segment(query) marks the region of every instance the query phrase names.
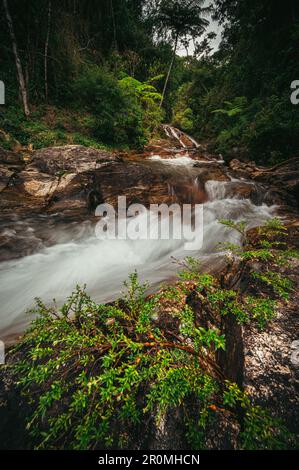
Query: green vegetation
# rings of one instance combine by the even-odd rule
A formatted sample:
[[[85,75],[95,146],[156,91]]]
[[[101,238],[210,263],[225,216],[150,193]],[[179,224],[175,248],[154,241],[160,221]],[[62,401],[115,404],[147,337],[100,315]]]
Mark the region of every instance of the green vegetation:
[[[299,35],[299,3],[292,0],[285,0],[283,7],[273,0],[215,0],[208,9],[203,0],[85,0],[71,2],[64,0],[32,0],[25,2],[2,1],[0,9],[1,77],[6,87],[6,105],[0,107],[0,146],[6,149],[31,150],[55,145],[76,144],[98,148],[141,148],[158,135],[161,122],[170,122],[202,141],[209,143],[209,149],[223,154],[225,158],[249,157],[264,165],[270,165],[296,155],[299,149],[299,129],[298,108],[290,103],[290,84],[299,77],[299,62],[295,60]],[[236,384],[227,381],[217,362],[218,354],[225,352],[227,345],[221,326],[227,319],[262,330],[268,327],[279,306],[287,302],[294,288],[293,283],[279,272],[298,251],[286,250],[285,229],[279,220],[274,219],[253,233],[247,231],[246,222],[220,221],[229,230],[236,230],[242,237],[244,245],[222,244],[220,248],[226,252],[227,270],[218,277],[203,273],[197,260],[186,258],[176,284],[150,296],[146,296],[146,285],[140,285],[136,273],[130,276],[123,299],[110,305],[97,305],[80,286],[61,308],[45,306],[41,300],[37,300],[36,318],[20,343],[12,353],[12,371],[28,412],[27,428],[33,447],[40,449],[88,449],[133,447],[144,434],[149,434],[175,409],[179,409],[187,445],[195,449],[205,448],[206,434],[219,415],[228,415],[240,428],[238,443],[239,449],[279,449],[295,447],[294,439],[283,425],[266,410],[252,404],[249,395]],[[212,48],[213,33],[204,36],[210,14],[224,30],[218,51]],[[203,314],[219,320],[216,325],[205,329],[198,320],[198,312],[186,301],[191,294],[197,299]],[[178,56],[178,50],[192,45],[193,56]],[[246,278],[246,289],[239,283]]]
[[[72,84],[73,93],[76,98],[75,103],[69,103],[67,108],[47,105],[39,106],[25,119],[22,111],[18,106],[0,110],[0,128],[5,129],[5,133],[0,133],[0,143],[3,148],[12,149],[19,144],[24,147],[31,147],[35,149],[56,145],[71,144],[78,144],[98,148],[118,146],[119,147],[143,147],[156,130],[163,118],[163,112],[159,106],[161,96],[152,85],[140,82],[132,77],[126,76],[120,80],[116,80],[111,74],[98,67],[86,68]]]
[[[292,442],[292,437],[285,426],[278,420],[270,416],[267,411],[259,406],[252,406],[248,395],[242,391],[234,384],[227,383],[227,389],[224,393],[224,397],[223,401],[226,406],[234,407],[239,406],[244,410],[244,426],[242,431],[240,434],[241,446],[243,449],[260,450],[261,448],[281,450],[285,448],[284,442],[287,441]]]
[[[148,72],[149,62],[155,59],[147,56],[149,50],[154,47],[151,28],[143,14],[143,1],[110,0],[98,2],[81,2],[74,8],[69,2],[47,1],[37,2],[33,0],[23,5],[8,2],[9,13],[12,19],[25,85],[21,82],[19,74],[12,74],[15,59],[11,50],[13,41],[8,33],[6,11],[1,2],[1,41],[4,45],[4,59],[0,77],[6,84],[6,105],[0,108],[0,145],[8,149],[27,147],[33,149],[68,143],[97,147],[108,146],[142,148],[155,133],[164,116],[163,111],[160,107],[161,93],[156,89],[155,80],[162,81],[165,75],[158,76]],[[25,117],[19,97],[19,90],[25,95],[28,110]]]
[[[134,438],[134,431],[150,413],[155,413],[157,421],[169,407],[178,406],[192,393],[202,402],[204,416],[213,398],[216,388],[213,378],[200,368],[200,358],[205,356],[204,347],[212,341],[208,333],[197,332],[194,327],[194,319],[190,310],[181,311],[180,318],[184,324],[181,341],[169,340],[164,331],[150,322],[155,306],[154,299],[147,301],[142,297],[134,275],[130,286],[129,301],[125,309],[96,305],[80,288],[55,316],[39,302],[40,319],[36,320],[21,346],[26,351],[24,360],[17,365],[16,370],[21,379],[19,385],[33,397],[32,404],[35,410],[27,427],[37,440],[37,448],[66,447],[70,448],[121,447],[128,445],[128,440]],[[191,348],[187,343],[188,336],[192,336],[194,343]],[[61,410],[53,415],[53,410],[64,403]]]
[[[186,64],[185,81],[178,90],[174,116],[174,122],[180,127],[201,139],[210,140],[215,150],[222,153],[226,157],[237,156],[245,156],[267,165],[273,164],[287,158],[296,156],[299,148],[299,129],[298,108],[290,103],[291,83],[299,74],[298,62],[293,60],[296,49],[296,39],[299,33],[299,10],[298,3],[288,0],[283,4],[269,0],[240,0],[236,1],[216,0],[213,3],[215,17],[223,27],[223,38],[218,51],[211,55],[209,41],[203,42],[199,50],[202,55],[200,60],[192,60]],[[232,152],[235,147],[237,152]]]
[[[127,448],[136,444],[140,435],[149,434],[174,408],[180,408],[186,441],[194,449],[205,448],[205,432],[219,414],[227,413],[241,425],[238,443],[240,449],[280,449],[295,446],[294,438],[280,422],[261,407],[252,405],[250,397],[235,384],[227,381],[217,363],[216,352],[226,348],[225,338],[216,325],[208,329],[202,327],[198,319],[198,312],[193,310],[186,300],[191,292],[200,300],[202,313],[216,318],[234,316],[238,323],[254,322],[259,328],[265,328],[275,313],[275,301],[262,295],[253,296],[241,291],[235,283],[200,272],[200,264],[194,258],[186,258],[176,286],[167,286],[154,295],[146,296],[147,285],[140,285],[136,271],[126,283],[123,298],[112,305],[97,305],[80,286],[61,308],[46,307],[40,299],[34,312],[37,316],[21,342],[13,352],[18,358],[13,367],[18,386],[31,412],[27,422],[27,428],[34,446],[39,449],[71,448],[75,449],[114,448]],[[256,272],[251,273],[252,282],[271,282],[278,297],[284,302],[291,287],[288,280],[276,277],[269,270],[266,275],[257,276]],[[261,229],[254,246],[254,252],[263,251],[258,245],[267,238],[271,246],[267,249],[272,256],[277,247],[271,239],[273,232],[281,234],[284,230],[279,221],[273,220]],[[243,273],[253,257],[241,257],[239,262]],[[244,224],[224,220],[225,225],[245,231]],[[269,258],[253,256],[262,261],[261,272],[268,267]],[[252,247],[246,245],[240,251],[250,253]],[[167,305],[167,321],[163,320],[165,305]]]
[[[126,0],[80,1],[74,9],[70,2],[53,0],[31,1],[23,5],[8,2],[16,39],[25,85],[21,86],[19,75],[15,74],[15,59],[12,53],[12,41],[8,31],[5,10],[0,17],[0,36],[3,52],[0,79],[6,83],[6,106],[0,109],[0,143],[7,148],[14,148],[17,142],[34,148],[68,142],[97,146],[103,144],[116,147],[141,147],[154,136],[161,121],[171,122],[200,140],[209,141],[211,149],[227,157],[248,157],[268,166],[297,155],[299,130],[298,108],[290,102],[291,83],[299,77],[298,61],[294,60],[297,51],[299,16],[298,2],[287,0],[283,6],[271,0],[214,0],[210,6],[202,1],[168,0]],[[218,50],[213,49],[214,33],[204,34],[212,14],[223,30],[222,39]],[[28,103],[28,122],[20,111],[22,105],[19,99],[22,88]],[[176,50],[186,48],[194,44],[193,56],[179,57]],[[61,123],[47,125],[50,110],[54,110]]]
[[[94,119],[92,115],[78,110],[68,110],[54,106],[44,105],[31,112],[30,118],[25,119],[22,111],[17,107],[11,107],[0,114],[0,127],[6,131],[0,133],[0,146],[8,150],[24,148],[40,149],[45,147],[69,144],[83,145],[88,147],[103,148],[110,147],[106,144],[104,144],[91,135],[91,127],[94,123]]]

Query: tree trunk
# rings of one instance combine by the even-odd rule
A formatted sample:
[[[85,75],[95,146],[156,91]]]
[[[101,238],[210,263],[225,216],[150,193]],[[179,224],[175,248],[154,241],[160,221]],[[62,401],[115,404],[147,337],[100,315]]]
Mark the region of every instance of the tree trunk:
[[[110,0],[111,11],[113,27],[113,49],[115,49],[115,51],[118,51],[117,37],[116,30],[115,10],[114,9],[113,0]]]
[[[47,102],[48,100],[48,57],[49,39],[50,35],[51,15],[51,0],[49,0],[48,9],[48,14],[47,33],[45,45],[44,60],[44,71],[45,89],[45,98]]]
[[[164,101],[167,88],[169,80],[174,63],[175,59],[178,42],[178,34],[177,34],[175,39],[175,43],[172,57],[170,65],[168,71],[165,81],[160,104],[160,109],[162,106]]]
[[[23,104],[24,112],[26,116],[29,116],[30,114],[28,99],[28,94],[24,77],[22,66],[19,55],[17,46],[16,37],[14,31],[12,20],[9,10],[7,0],[3,0],[3,4],[7,22],[8,27],[12,43],[12,47],[15,59],[16,66],[19,85],[21,95]]]

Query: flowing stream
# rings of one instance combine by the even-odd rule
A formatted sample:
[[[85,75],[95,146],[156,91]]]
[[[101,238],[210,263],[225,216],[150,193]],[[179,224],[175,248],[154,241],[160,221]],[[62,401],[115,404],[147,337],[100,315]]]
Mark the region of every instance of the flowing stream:
[[[61,304],[77,285],[87,285],[87,290],[96,301],[105,302],[116,298],[121,294],[123,282],[136,268],[142,280],[148,280],[153,289],[162,282],[174,278],[179,268],[173,259],[182,259],[188,256],[194,256],[202,260],[204,270],[217,270],[221,257],[216,248],[217,244],[224,241],[239,242],[239,236],[219,223],[219,219],[245,220],[251,228],[273,216],[275,208],[264,205],[255,205],[248,199],[242,199],[231,195],[231,187],[237,181],[219,182],[211,180],[206,182],[205,187],[208,198],[203,204],[203,244],[202,249],[190,252],[185,250],[185,240],[176,240],[172,238],[168,240],[99,240],[93,232],[79,240],[72,237],[71,228],[68,237],[64,236],[63,241],[42,249],[34,254],[14,260],[5,261],[0,264],[0,338],[5,339],[21,333],[29,322],[30,318],[26,311],[34,306],[34,298],[39,297],[49,304],[54,299]],[[187,177],[192,179],[190,191],[196,190],[199,178],[194,176],[190,163],[191,158],[187,154],[183,157],[161,160],[158,155],[148,159],[147,165],[159,165],[174,173],[176,179]],[[141,230],[147,230],[148,219],[143,215],[139,215],[139,225]],[[152,223],[159,223],[158,219]]]

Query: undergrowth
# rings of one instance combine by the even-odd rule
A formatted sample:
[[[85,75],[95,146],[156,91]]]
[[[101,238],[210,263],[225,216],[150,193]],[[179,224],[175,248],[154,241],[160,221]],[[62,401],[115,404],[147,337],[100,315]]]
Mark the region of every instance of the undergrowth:
[[[187,303],[167,313],[168,322],[161,321],[160,315],[165,299],[176,301],[194,291],[201,300],[203,312],[223,316],[234,315],[239,323],[255,322],[259,328],[265,328],[275,313],[275,300],[261,296],[248,295],[242,292],[234,280],[229,282],[201,272],[198,261],[187,257],[178,283],[150,296],[146,295],[147,285],[140,285],[136,271],[130,276],[122,299],[110,305],[100,305],[92,301],[84,289],[78,287],[62,307],[48,307],[39,299],[34,313],[38,315],[13,354],[20,358],[12,365],[18,386],[31,411],[27,424],[27,430],[31,437],[33,446],[38,449],[82,449],[137,448],[145,444],[142,438],[150,434],[176,409],[181,409],[182,425],[188,445],[194,449],[204,448],[207,427],[220,415],[228,413],[240,424],[238,443],[239,449],[281,449],[295,447],[295,441],[284,425],[266,410],[252,404],[249,395],[236,384],[228,381],[216,361],[216,352],[226,348],[225,337],[217,327],[205,328],[199,324],[196,313]],[[227,254],[229,267],[232,258],[238,257],[243,271],[251,259],[263,261],[263,274],[252,273],[252,281],[270,284],[280,300],[285,302],[292,287],[290,282],[274,275],[269,266],[277,246],[274,238],[286,232],[278,220],[270,222],[260,230],[256,241],[251,246],[246,234],[244,224],[221,221],[230,228],[239,230],[245,237],[244,247],[229,247]]]

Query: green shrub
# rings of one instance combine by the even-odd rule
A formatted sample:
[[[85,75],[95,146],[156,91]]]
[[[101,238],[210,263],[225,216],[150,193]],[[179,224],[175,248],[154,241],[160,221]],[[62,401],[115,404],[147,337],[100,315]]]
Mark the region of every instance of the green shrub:
[[[140,286],[134,273],[129,284],[125,307],[97,305],[79,287],[61,309],[49,309],[38,300],[37,317],[18,348],[23,354],[23,359],[14,366],[20,386],[34,412],[28,421],[27,428],[32,435],[36,448],[70,448],[74,449],[124,447],[137,435],[142,422],[153,415],[158,422],[167,411],[177,406],[182,406],[191,396],[198,401],[199,413],[193,426],[205,427],[209,414],[209,406],[213,403],[218,387],[214,377],[205,364],[204,358],[212,345],[217,349],[224,346],[223,340],[216,331],[196,330],[194,317],[191,310],[187,308],[176,315],[182,320],[181,340],[170,339],[165,331],[153,322],[152,318],[155,307],[155,299],[144,300],[144,287]],[[186,408],[186,420],[190,418]]]
[[[119,145],[124,145],[140,147],[144,146],[156,127],[162,120],[162,112],[158,105],[160,96],[153,86],[142,83],[130,77],[126,76],[119,81],[110,73],[104,69],[96,66],[93,66],[83,70],[81,75],[74,82],[72,87],[74,100],[95,116],[95,123],[90,123],[93,137],[104,143]]]
[[[121,300],[110,305],[99,305],[92,301],[85,291],[79,287],[61,308],[46,306],[37,299],[36,318],[13,353],[17,356],[13,369],[18,386],[31,410],[27,425],[34,447],[38,449],[82,449],[129,448],[139,442],[137,437],[152,432],[149,423],[159,423],[177,407],[181,410],[183,430],[189,446],[197,450],[204,447],[207,425],[212,423],[215,413],[229,411],[234,419],[239,420],[241,427],[238,443],[240,449],[278,449],[293,448],[296,444],[295,439],[282,424],[266,410],[252,404],[249,396],[236,385],[226,380],[216,361],[215,352],[226,349],[225,336],[214,326],[208,329],[199,326],[197,316],[185,299],[191,294],[198,296],[202,310],[218,318],[222,316],[234,316],[239,324],[254,322],[260,329],[265,328],[273,317],[276,305],[275,301],[262,295],[250,295],[235,286],[223,285],[223,280],[200,272],[200,263],[189,256],[182,264],[181,280],[175,285],[164,288],[158,294],[146,297],[147,285],[139,283],[137,273],[131,275]],[[285,231],[279,220],[273,219],[260,229],[258,239],[252,247],[246,238],[246,246],[234,248],[234,256],[239,257],[241,274],[251,259],[261,259],[264,270],[262,276],[252,273],[252,281],[271,282],[276,293],[284,300],[292,284],[268,270],[269,257],[257,256],[257,252],[272,251],[276,246],[272,236],[281,236]],[[247,226],[243,223],[224,220],[223,224],[245,235]],[[168,322],[163,321],[164,301],[167,306]],[[266,237],[269,245],[266,250],[262,244]],[[248,257],[242,257],[241,253],[251,253]],[[172,301],[174,308],[168,308]]]

